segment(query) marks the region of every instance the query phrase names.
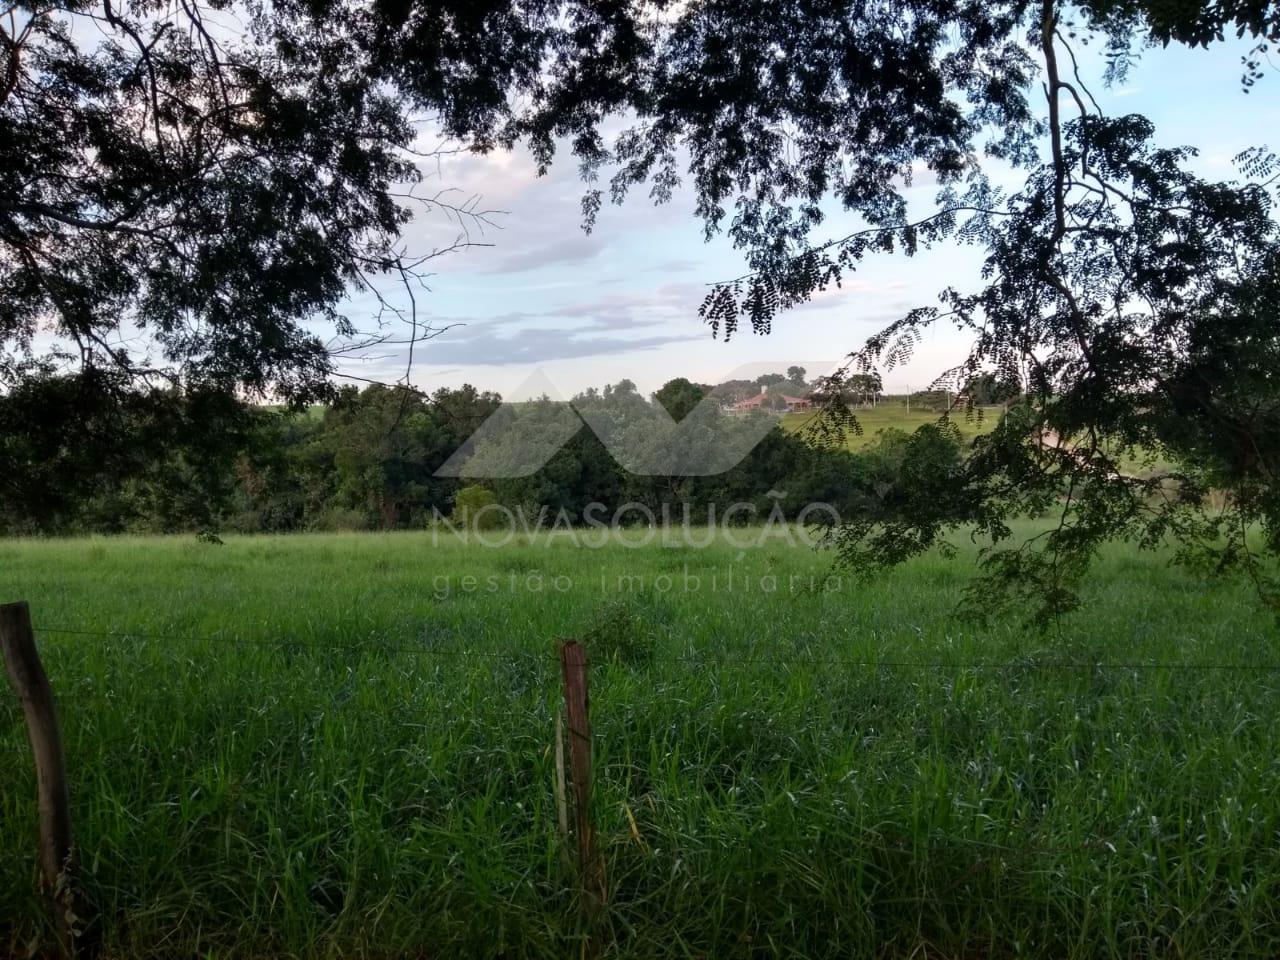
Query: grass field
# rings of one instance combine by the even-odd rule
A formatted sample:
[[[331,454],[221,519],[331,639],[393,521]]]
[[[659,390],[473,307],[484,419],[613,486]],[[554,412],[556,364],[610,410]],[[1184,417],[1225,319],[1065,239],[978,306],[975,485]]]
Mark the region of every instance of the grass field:
[[[29,599],[64,724],[81,856],[110,957],[579,957],[1231,957],[1280,955],[1280,665],[1275,626],[1243,587],[1201,582],[1167,566],[1165,558],[1117,548],[1105,555],[1089,587],[1087,610],[1044,638],[1009,620],[976,632],[951,615],[973,554],[920,560],[870,585],[827,579],[829,558],[781,541],[755,546],[576,545],[567,535],[495,548],[433,542],[422,534],[232,538],[222,547],[180,538],[0,542],[0,599]],[[598,819],[612,899],[589,950],[558,848],[551,748],[559,691],[554,640],[581,637],[591,649]],[[46,935],[34,885],[35,787],[19,708],[0,695],[0,955],[24,955]]]
[[[901,402],[887,400],[873,407],[853,410],[861,429],[861,433],[847,432],[844,444],[851,450],[861,450],[876,442],[881,430],[896,429],[911,433],[923,425],[938,422],[939,414],[935,411],[917,408],[909,409]],[[1150,455],[1143,449],[1116,450],[1112,455],[1120,472],[1136,476],[1148,476],[1168,472],[1172,467],[1171,462],[1158,455]],[[994,430],[1003,411],[998,405],[971,410],[957,409],[950,416],[965,441]],[[790,433],[802,432],[815,421],[816,413],[790,413],[781,418],[781,428]]]
[[[908,409],[905,404],[894,401],[885,401],[873,407],[853,410],[862,430],[861,434],[847,433],[846,444],[850,449],[859,450],[874,442],[879,431],[891,428],[912,432],[922,425],[938,422],[939,412],[918,408]],[[966,439],[994,430],[1002,411],[1000,407],[985,407],[969,411],[958,409],[952,413],[951,418]],[[782,427],[789,432],[801,431],[814,420],[815,413],[789,413],[782,416]]]

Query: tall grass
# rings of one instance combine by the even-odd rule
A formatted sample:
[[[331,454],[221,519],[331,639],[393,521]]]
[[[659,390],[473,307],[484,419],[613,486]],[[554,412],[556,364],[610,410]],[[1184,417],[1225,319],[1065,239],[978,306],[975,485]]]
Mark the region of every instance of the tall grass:
[[[577,636],[591,649],[598,819],[612,897],[593,949],[623,957],[1278,956],[1280,948],[1280,656],[1273,626],[1243,589],[1193,580],[1156,557],[1116,548],[1102,559],[1084,611],[1044,638],[1009,620],[975,631],[952,616],[972,549],[949,561],[928,557],[871,584],[827,580],[829,557],[780,542],[747,549],[721,541],[704,549],[618,542],[594,551],[561,536],[490,549],[400,534],[233,538],[220,547],[182,538],[0,542],[0,595],[29,600],[64,722],[79,848],[110,956],[566,957],[584,950],[585,935],[557,846],[551,743],[559,698],[555,638]],[[34,784],[18,705],[0,696],[0,950],[20,954],[49,939],[35,890]]]

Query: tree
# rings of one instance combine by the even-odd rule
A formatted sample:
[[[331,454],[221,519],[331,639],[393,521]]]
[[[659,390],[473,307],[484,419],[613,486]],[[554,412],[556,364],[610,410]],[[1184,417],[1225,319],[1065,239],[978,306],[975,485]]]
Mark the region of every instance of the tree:
[[[389,530],[398,525],[409,506],[421,498],[431,475],[427,472],[428,448],[424,440],[431,430],[423,396],[406,388],[388,388],[376,384],[362,391],[346,387],[335,405],[326,411],[319,442],[332,458],[336,481],[337,505],[363,513],[370,525]]]
[[[1012,536],[1009,517],[1054,508],[1060,523],[1032,542],[987,551],[981,608],[998,610],[993,594],[1034,602],[1041,621],[1073,608],[1077,583],[1102,541],[1121,537],[1152,545],[1173,534],[1184,544],[1183,556],[1211,556],[1219,568],[1244,568],[1272,603],[1280,603],[1261,556],[1280,554],[1280,383],[1264,373],[1280,349],[1280,261],[1272,189],[1280,180],[1280,160],[1260,148],[1240,156],[1241,182],[1210,182],[1189,171],[1190,150],[1161,147],[1145,117],[1102,117],[1080,75],[1076,46],[1098,39],[1109,47],[1112,80],[1147,42],[1208,45],[1230,28],[1265,45],[1280,40],[1280,4],[1117,2],[904,3],[882,5],[695,3],[673,12],[638,55],[639,66],[598,88],[563,74],[555,98],[534,111],[533,140],[550,149],[550,133],[569,134],[590,178],[610,167],[613,200],[648,182],[659,200],[669,196],[683,154],[708,234],[723,229],[746,256],[748,274],[713,287],[701,312],[716,334],[731,337],[742,323],[768,334],[777,315],[839,280],[872,251],[914,251],[955,237],[984,245],[987,263],[975,290],[942,290],[941,305],[916,308],[853,353],[851,371],[891,368],[908,358],[927,326],[948,321],[973,334],[972,348],[935,386],[955,392],[984,369],[1025,371],[1026,393],[993,435],[945,477],[947,496],[913,506],[898,503],[905,526],[887,518],[835,531],[842,557],[863,569],[938,545],[949,529],[973,523],[1002,544]],[[867,224],[846,237],[816,238],[830,194]],[[922,169],[940,184],[934,211],[910,218],[902,189]],[[1119,455],[1157,451],[1178,465],[1163,478],[1127,476]],[[983,173],[984,154],[1025,171],[1025,187],[1006,196]],[[606,147],[598,134],[600,117],[631,110],[637,118]],[[1227,510],[1211,516],[1200,507],[1211,487],[1226,491]],[[590,221],[602,195],[592,186],[586,204]],[[1245,86],[1258,82],[1257,71],[1246,65]],[[911,549],[888,545],[886,529]]]
[[[413,176],[403,153],[411,135],[393,100],[370,87],[358,64],[318,31],[304,29],[289,50],[280,16],[254,21],[271,39],[214,39],[196,7],[165,15],[156,4],[117,8],[108,0],[103,7],[24,8],[5,34],[8,70],[0,108],[0,161],[9,189],[0,205],[0,338],[8,349],[0,372],[9,384],[39,369],[106,370],[121,374],[122,385],[205,386],[306,401],[323,391],[329,369],[323,343],[301,325],[312,317],[341,326],[335,307],[356,273],[389,267],[394,236],[405,215],[391,197],[392,182]],[[33,334],[48,319],[60,342],[41,355]],[[140,349],[127,344],[138,331],[147,335]]]
[[[705,395],[704,389],[685,378],[681,377],[666,382],[653,396],[654,401],[662,406],[676,421],[680,421],[700,403]]]
[[[798,397],[804,397],[810,392],[807,384],[802,381],[782,380],[771,385],[766,388],[767,393],[771,395]]]
[[[733,404],[757,394],[761,391],[759,387],[753,380],[737,379],[722,382],[711,388],[708,395],[720,401],[724,404]]]
[[[242,405],[220,392],[199,390],[180,395],[176,391],[157,390],[116,396],[117,382],[104,373],[93,377],[40,376],[26,380],[0,396],[0,529],[13,534],[73,530],[93,512],[102,529],[120,530],[140,523],[162,529],[208,521],[226,492],[224,481],[252,423]],[[156,505],[166,508],[164,518],[153,512]],[[103,501],[109,491],[114,502]]]
[[[1021,384],[1017,376],[993,371],[987,371],[970,377],[963,386],[962,390],[972,404],[980,406],[987,406],[1005,403],[1018,397],[1021,392]]]
[[[465,529],[493,529],[501,523],[503,518],[499,510],[487,509],[497,505],[497,500],[493,492],[479,485],[469,485],[456,492],[451,518],[458,527]]]
[[[235,489],[220,524],[244,533],[300,531],[314,525],[330,509],[335,491],[331,455],[321,437],[325,420],[314,408],[301,412],[258,409],[252,432],[246,436],[234,468]]]
[[[804,367],[795,365],[787,368],[786,377],[788,381],[804,384],[806,381],[806,371]]]
[[[845,381],[845,387],[855,402],[864,405],[874,405],[879,399],[883,391],[882,381],[880,375],[874,372],[850,374]]]
[[[555,36],[550,6],[446,2],[388,8],[356,3],[217,2],[215,15],[203,4],[77,0],[47,6],[19,1],[0,20],[0,237],[0,394],[63,379],[74,402],[65,420],[13,423],[13,430],[53,428],[55,437],[72,438],[78,417],[97,424],[81,449],[87,461],[110,457],[128,438],[117,430],[131,408],[158,403],[165,394],[219,394],[297,405],[332,396],[333,359],[379,344],[400,348],[408,369],[416,345],[431,334],[417,310],[423,266],[430,258],[468,242],[466,230],[483,213],[470,201],[451,202],[447,192],[423,192],[416,121],[423,112],[437,115],[443,133],[482,147],[514,86],[528,87]],[[400,234],[415,212],[440,212],[458,224],[459,240],[441,249],[407,250]],[[376,316],[350,318],[342,310],[355,289],[379,303]],[[178,446],[183,438],[160,433],[157,421],[151,443]]]
[[[780,390],[775,387],[769,387],[765,397],[761,405],[763,409],[770,410],[776,412],[784,412],[787,407],[785,396],[790,395],[790,391],[784,390]]]
[[[1280,552],[1276,389],[1277,245],[1271,195],[1280,163],[1263,149],[1241,157],[1242,183],[1210,183],[1188,172],[1189,152],[1158,146],[1144,117],[1101,117],[1076,70],[1075,46],[1088,38],[1106,43],[1114,77],[1145,43],[1209,44],[1231,29],[1265,44],[1280,40],[1280,2],[1186,4],[1155,0],[895,0],[885,3],[636,0],[633,4],[461,2],[226,5],[251,28],[231,44],[212,34],[196,7],[145,2],[120,9],[22,7],[6,26],[0,106],[0,164],[8,189],[0,208],[0,377],[9,388],[59,372],[117,375],[111,391],[88,393],[111,410],[137,385],[270,395],[300,403],[326,392],[331,358],[312,320],[350,338],[357,330],[338,310],[350,287],[382,276],[404,281],[419,262],[398,244],[407,213],[395,182],[412,174],[411,110],[438,113],[443,131],[478,149],[527,141],[544,167],[567,140],[587,178],[586,223],[641,184],[660,202],[672,197],[683,163],[708,235],[723,230],[744,253],[748,274],[713,287],[701,313],[717,335],[734,336],[742,321],[767,334],[777,314],[839,280],[873,250],[907,252],[957,236],[986,248],[985,274],[973,290],[943,290],[942,305],[917,308],[856,352],[854,372],[901,363],[929,325],[949,321],[973,333],[973,347],[950,374],[953,389],[986,368],[1027,370],[1025,397],[951,479],[948,498],[909,512],[917,549],[936,544],[949,525],[976,521],[998,540],[1009,538],[1008,516],[1064,500],[1061,525],[1033,545],[988,554],[989,582],[1041,598],[1045,616],[1070,608],[1073,585],[1102,540],[1126,536],[1152,542],[1169,533],[1268,584],[1248,530],[1260,523],[1268,553]],[[1172,499],[1118,469],[1116,450],[1158,450],[1178,461]],[[849,236],[821,237],[824,199],[833,198],[867,225]],[[911,219],[903,189],[922,173],[939,184],[935,209]],[[863,550],[872,534],[849,527],[839,539],[850,562],[900,559],[900,551]],[[984,177],[984,157],[1024,170],[1025,186],[1006,196]],[[1198,506],[1208,487],[1229,490],[1228,510],[1209,518]],[[52,325],[64,345],[45,351],[35,330]],[[424,332],[407,307],[409,350]],[[131,352],[123,344],[139,330],[148,349]]]
[[[950,391],[941,389],[930,389],[909,394],[909,403],[912,409],[921,410],[927,410],[941,414],[946,414],[952,410],[953,398]]]

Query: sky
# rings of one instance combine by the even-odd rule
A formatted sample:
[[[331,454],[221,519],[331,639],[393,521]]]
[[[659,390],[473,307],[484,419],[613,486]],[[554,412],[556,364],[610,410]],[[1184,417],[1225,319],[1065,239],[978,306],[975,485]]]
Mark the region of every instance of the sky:
[[[581,227],[582,182],[566,149],[546,176],[539,177],[527,151],[451,155],[427,166],[418,194],[447,190],[444,198],[494,211],[487,224],[470,223],[471,247],[432,260],[428,289],[416,295],[418,317],[440,333],[415,347],[411,369],[403,347],[383,347],[364,360],[344,360],[339,370],[354,377],[390,381],[405,376],[426,391],[470,383],[516,401],[545,393],[564,399],[585,388],[630,379],[646,394],[677,376],[708,384],[803,365],[812,377],[828,372],[869,336],[913,307],[932,304],[945,286],[973,289],[979,280],[980,252],[971,247],[945,245],[915,256],[879,255],[866,259],[842,284],[779,316],[768,336],[741,329],[731,340],[715,339],[696,313],[711,283],[743,274],[743,259],[724,236],[705,241],[690,189],[678,190],[670,203],[655,207],[642,187],[621,206],[604,205],[589,236]],[[1103,88],[1100,57],[1083,52],[1081,72],[1107,115],[1141,112],[1154,122],[1161,144],[1198,146],[1197,172],[1221,180],[1236,176],[1232,158],[1245,147],[1280,143],[1280,70],[1271,70],[1249,95],[1241,92],[1241,57],[1252,44],[1228,40],[1208,51],[1177,48],[1147,50],[1121,86]],[[952,328],[928,332],[910,364],[883,373],[888,393],[923,388],[964,356],[968,341]],[[438,212],[419,214],[405,236],[410,252],[448,245],[458,234],[458,225]],[[834,207],[815,240],[845,235],[859,223]],[[357,326],[368,327],[376,306],[369,297],[356,296],[347,309]],[[926,210],[934,188],[922,183],[910,189],[909,200]]]

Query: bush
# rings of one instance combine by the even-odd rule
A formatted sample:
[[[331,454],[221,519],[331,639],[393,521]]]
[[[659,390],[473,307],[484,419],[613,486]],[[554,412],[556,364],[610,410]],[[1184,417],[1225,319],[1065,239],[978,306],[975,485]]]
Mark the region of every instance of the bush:
[[[363,531],[369,529],[369,521],[365,513],[359,510],[331,507],[321,512],[315,521],[314,528],[319,531],[336,532]]]
[[[252,534],[262,532],[264,528],[261,512],[257,510],[245,510],[231,514],[225,521],[225,525],[228,530],[241,534]]]
[[[593,662],[613,662],[633,667],[646,665],[652,661],[656,646],[655,633],[639,603],[627,600],[609,600],[597,605],[590,621],[581,632],[581,641]]]
[[[455,495],[452,516],[455,525],[477,529],[491,529],[501,524],[503,518],[501,511],[494,509],[484,510],[498,503],[493,491],[478,485],[472,485],[463,488]]]

